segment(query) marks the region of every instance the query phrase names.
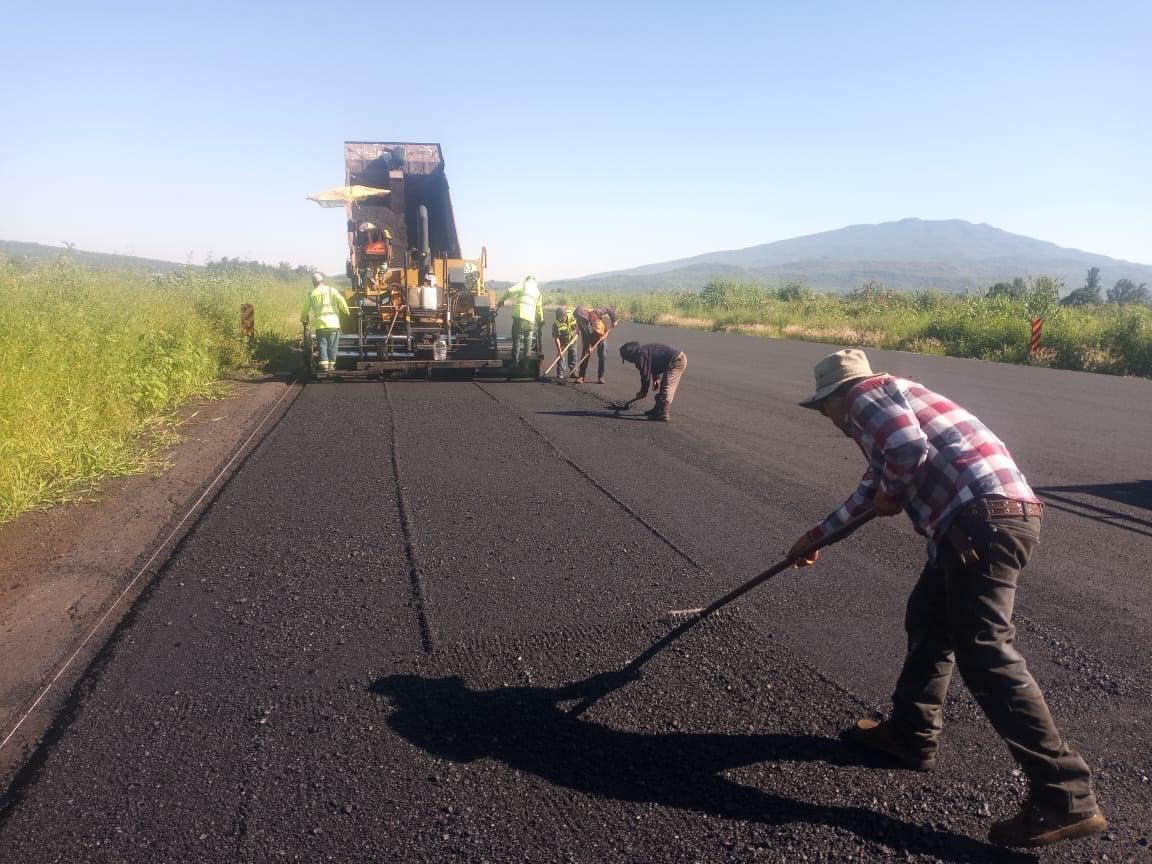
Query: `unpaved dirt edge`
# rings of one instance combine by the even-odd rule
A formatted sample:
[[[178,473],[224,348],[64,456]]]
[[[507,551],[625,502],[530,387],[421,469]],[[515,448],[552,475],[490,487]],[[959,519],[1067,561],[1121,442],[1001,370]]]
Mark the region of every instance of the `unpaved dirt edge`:
[[[182,412],[181,440],[168,455],[169,467],[164,473],[111,480],[105,485],[100,500],[28,514],[0,528],[0,742],[20,723],[19,729],[0,750],[0,789],[4,789],[31,756],[68,694],[110,634],[218,492],[286,412],[301,389],[294,381],[271,379],[237,381],[229,398],[188,405]],[[35,704],[45,687],[66,666],[39,704]]]

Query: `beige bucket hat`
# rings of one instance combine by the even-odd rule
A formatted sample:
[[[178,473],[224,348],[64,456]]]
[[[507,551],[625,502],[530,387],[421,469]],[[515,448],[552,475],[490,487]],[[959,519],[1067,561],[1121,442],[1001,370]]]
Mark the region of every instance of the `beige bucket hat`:
[[[815,376],[816,390],[815,394],[799,403],[803,407],[819,410],[821,402],[847,383],[887,374],[873,371],[864,352],[858,349],[848,348],[829,354],[816,364],[814,372]]]

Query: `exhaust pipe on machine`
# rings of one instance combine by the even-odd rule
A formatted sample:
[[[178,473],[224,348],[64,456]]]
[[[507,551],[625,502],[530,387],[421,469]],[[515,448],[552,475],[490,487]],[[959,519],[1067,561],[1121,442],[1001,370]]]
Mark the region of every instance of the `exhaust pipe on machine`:
[[[421,275],[426,272],[431,262],[428,213],[426,206],[420,204],[417,214],[418,247],[420,258],[420,267]]]

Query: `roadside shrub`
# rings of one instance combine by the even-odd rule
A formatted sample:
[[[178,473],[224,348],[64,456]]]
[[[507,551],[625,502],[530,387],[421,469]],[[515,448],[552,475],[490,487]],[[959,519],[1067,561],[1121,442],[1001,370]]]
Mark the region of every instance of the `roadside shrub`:
[[[0,365],[0,523],[26,510],[88,496],[101,478],[152,469],[160,464],[162,449],[173,440],[176,409],[191,399],[218,395],[224,391],[219,379],[231,370],[247,367],[265,343],[296,332],[298,312],[308,281],[301,276],[289,282],[258,273],[217,274],[199,267],[161,276],[78,267],[63,259],[55,264],[28,266],[0,260],[0,349],[6,361]],[[257,305],[257,335],[252,345],[239,333],[239,306],[244,301]]]
[[[1061,368],[1152,377],[1152,309],[1140,304],[1092,306],[1060,305],[1061,281],[1042,276],[998,285],[989,291],[950,296],[934,289],[911,293],[895,292],[874,281],[847,295],[818,294],[795,282],[770,292],[753,283],[715,279],[698,292],[671,292],[647,295],[586,296],[574,302],[613,303],[639,321],[711,328],[844,345],[889,348],[1015,363],[1046,364]],[[1031,317],[1044,317],[1042,354],[1029,360]]]
[[[810,301],[814,296],[814,293],[811,288],[800,282],[796,281],[792,281],[786,283],[776,291],[776,299],[783,302],[789,303]]]

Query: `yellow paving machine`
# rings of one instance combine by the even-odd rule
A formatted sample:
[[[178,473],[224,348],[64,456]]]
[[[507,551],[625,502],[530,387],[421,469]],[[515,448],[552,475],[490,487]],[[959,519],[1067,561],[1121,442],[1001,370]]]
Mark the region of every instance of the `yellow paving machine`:
[[[486,370],[502,374],[537,375],[540,357],[520,370],[512,364],[510,349],[497,337],[495,296],[485,287],[486,248],[475,259],[462,256],[440,144],[349,141],[345,142],[345,186],[308,196],[322,205],[345,207],[348,254],[346,273],[351,287],[344,291],[351,312],[342,323],[336,366],[338,373],[380,374],[392,371],[423,372],[430,376],[435,369]]]

